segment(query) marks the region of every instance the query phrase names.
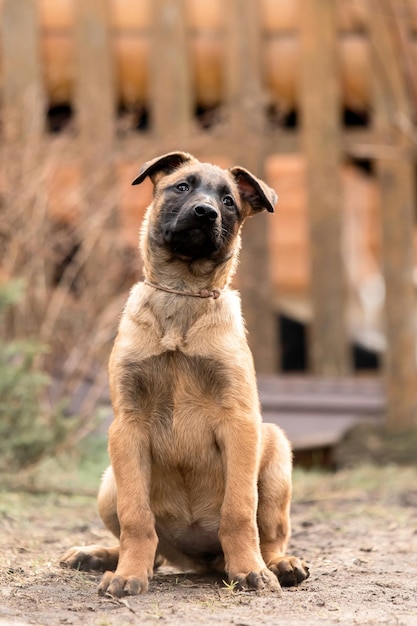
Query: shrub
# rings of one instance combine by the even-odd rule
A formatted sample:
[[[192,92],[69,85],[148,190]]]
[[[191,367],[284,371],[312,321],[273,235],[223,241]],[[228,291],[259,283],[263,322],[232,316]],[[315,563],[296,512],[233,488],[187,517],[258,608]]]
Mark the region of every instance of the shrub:
[[[45,346],[27,339],[21,341],[0,339],[0,471],[10,473],[33,466],[47,456],[53,455],[59,446],[63,444],[74,421],[65,418],[61,408],[51,407],[47,401],[47,392],[50,382],[49,377],[36,366],[37,357],[46,350]],[[7,310],[23,296],[23,284],[18,281],[14,281],[0,286],[0,319],[4,319]]]

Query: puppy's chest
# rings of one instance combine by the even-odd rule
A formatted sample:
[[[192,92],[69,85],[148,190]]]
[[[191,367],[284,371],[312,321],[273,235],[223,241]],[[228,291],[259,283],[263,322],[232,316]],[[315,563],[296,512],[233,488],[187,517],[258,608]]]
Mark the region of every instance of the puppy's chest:
[[[187,472],[190,468],[197,470],[219,455],[219,450],[215,440],[215,433],[212,420],[204,411],[192,410],[181,405],[174,408],[168,419],[161,421],[153,420],[150,424],[150,442],[153,464],[163,468]]]
[[[168,351],[134,363],[125,363],[124,389],[125,401],[145,422],[148,428],[154,457],[167,463],[170,459],[176,463],[186,463],[191,455],[194,459],[207,448],[215,445],[213,431],[216,418],[219,414],[230,383],[229,374],[221,363],[209,357],[190,356],[178,351]]]

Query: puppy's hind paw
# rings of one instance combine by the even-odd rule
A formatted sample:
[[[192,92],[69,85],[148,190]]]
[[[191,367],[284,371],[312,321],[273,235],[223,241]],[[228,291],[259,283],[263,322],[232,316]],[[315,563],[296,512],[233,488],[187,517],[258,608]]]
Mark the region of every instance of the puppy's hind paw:
[[[60,561],[60,567],[75,569],[82,571],[103,571],[116,569],[118,561],[118,547],[112,548],[106,548],[96,545],[88,546],[75,546],[69,549],[63,556]]]

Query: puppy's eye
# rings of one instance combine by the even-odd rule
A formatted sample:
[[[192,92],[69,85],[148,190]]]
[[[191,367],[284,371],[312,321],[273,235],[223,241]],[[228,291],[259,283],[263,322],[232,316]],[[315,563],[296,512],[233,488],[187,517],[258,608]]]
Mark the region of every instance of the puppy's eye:
[[[234,202],[233,198],[229,195],[226,195],[223,199],[223,204],[228,207],[232,207],[234,206]]]
[[[189,190],[189,187],[187,183],[183,182],[181,183],[179,183],[176,187],[179,191],[184,192]]]

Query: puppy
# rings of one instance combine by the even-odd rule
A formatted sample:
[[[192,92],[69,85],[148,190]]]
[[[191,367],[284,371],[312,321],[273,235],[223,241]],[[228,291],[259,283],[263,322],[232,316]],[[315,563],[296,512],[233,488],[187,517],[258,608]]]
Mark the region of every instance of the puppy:
[[[275,192],[245,169],[237,166],[227,170],[199,161],[188,153],[173,152],[146,162],[133,184],[139,184],[148,176],[154,184],[154,199],[147,211],[140,238],[145,280],[134,285],[122,316],[109,367],[111,394],[115,417],[109,432],[110,468],[105,472],[99,494],[99,510],[105,526],[119,539],[119,547],[74,547],[63,558],[62,565],[87,570],[105,570],[98,592],[120,596],[146,592],[156,562],[162,558],[184,569],[224,571],[237,588],[278,591],[281,585],[296,585],[308,577],[308,567],[296,557],[284,556],[290,533],[290,510],[292,458],[290,446],[283,432],[275,425],[262,423],[253,362],[247,342],[238,293],[229,287],[238,259],[241,227],[246,218],[264,210],[272,212],[277,198]]]

